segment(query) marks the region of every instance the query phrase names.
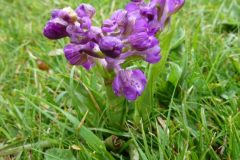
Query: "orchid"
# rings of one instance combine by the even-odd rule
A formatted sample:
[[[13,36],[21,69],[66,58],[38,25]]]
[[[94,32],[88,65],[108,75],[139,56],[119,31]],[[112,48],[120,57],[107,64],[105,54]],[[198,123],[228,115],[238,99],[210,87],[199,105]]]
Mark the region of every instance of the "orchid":
[[[143,91],[146,84],[146,78],[144,74],[141,70],[123,70],[119,71],[113,82],[113,87],[114,93],[118,96],[125,95],[128,100],[136,100],[137,97],[141,95]]]
[[[161,49],[159,45],[159,41],[156,36],[158,33],[162,32],[164,28],[169,21],[172,15],[178,11],[184,4],[184,0],[152,0],[148,3],[144,2],[144,0],[131,0],[131,2],[126,5],[125,9],[120,9],[114,12],[110,18],[104,21],[101,27],[93,26],[92,23],[92,19],[96,11],[94,7],[89,4],[80,4],[75,11],[69,7],[66,8],[53,10],[51,18],[44,27],[43,34],[48,38],[54,40],[66,37],[70,37],[70,43],[64,49],[65,56],[71,65],[80,65],[89,70],[96,63],[101,62],[109,70],[115,71],[115,75],[112,85],[114,92],[118,97],[124,95],[127,99],[132,101],[137,99],[143,92],[147,82],[146,77],[142,71],[138,69],[130,70],[121,66],[130,56],[138,56],[148,63],[158,63],[161,59]]]

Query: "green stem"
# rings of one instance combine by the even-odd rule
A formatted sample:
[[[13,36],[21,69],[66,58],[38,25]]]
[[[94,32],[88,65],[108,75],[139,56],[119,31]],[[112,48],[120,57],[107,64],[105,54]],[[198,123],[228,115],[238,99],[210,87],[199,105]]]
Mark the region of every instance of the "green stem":
[[[119,129],[124,127],[123,126],[125,119],[127,110],[126,106],[125,99],[124,97],[117,97],[114,93],[112,89],[112,88],[111,84],[106,84],[107,97],[108,101],[108,107],[109,107],[107,111],[107,115],[109,120],[110,125],[119,128]]]
[[[143,94],[135,103],[135,108],[134,121],[136,125],[139,125],[140,123],[141,118],[144,122],[148,120],[148,118],[151,113],[153,107],[154,101],[154,99],[153,98],[157,80],[162,73],[164,73],[165,69],[165,67],[170,50],[171,42],[174,32],[175,25],[172,25],[171,30],[171,32],[168,32],[165,36],[164,34],[164,39],[160,42],[162,42],[161,49],[162,47],[162,58],[159,63],[152,65],[149,66],[146,70],[148,81],[147,85]]]

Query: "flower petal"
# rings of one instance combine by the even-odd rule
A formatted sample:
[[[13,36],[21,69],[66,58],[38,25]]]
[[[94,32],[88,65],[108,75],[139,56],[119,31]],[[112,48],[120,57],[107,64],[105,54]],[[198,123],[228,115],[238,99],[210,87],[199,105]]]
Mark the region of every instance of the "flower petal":
[[[59,18],[54,18],[56,19],[53,19],[49,21],[48,22],[44,28],[43,32],[44,36],[45,36],[50,39],[59,39],[67,36],[69,34],[66,32],[66,28],[68,24],[68,23],[63,20]]]

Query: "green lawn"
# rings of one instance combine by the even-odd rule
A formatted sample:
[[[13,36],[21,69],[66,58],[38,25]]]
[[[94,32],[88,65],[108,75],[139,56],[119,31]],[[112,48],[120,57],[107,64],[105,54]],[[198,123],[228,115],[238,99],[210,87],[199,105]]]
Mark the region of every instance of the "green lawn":
[[[148,74],[148,86],[142,97],[135,102],[129,102],[122,98],[107,94],[108,86],[104,85],[103,78],[100,73],[100,69],[96,67],[87,72],[83,68],[70,66],[63,55],[57,55],[68,41],[67,39],[56,41],[51,41],[42,36],[42,30],[50,15],[50,11],[55,8],[62,8],[66,6],[77,7],[80,2],[91,3],[98,10],[94,23],[98,25],[116,9],[124,6],[129,0],[67,0],[0,0],[0,160],[8,160],[12,159],[21,160],[29,159],[36,160],[55,160],[59,159],[74,160],[87,160],[91,159],[100,160],[126,159],[137,160],[187,159],[192,160],[219,159],[240,160],[240,4],[239,0],[188,0],[182,10],[174,16],[169,27],[159,35],[163,57],[160,63],[152,66],[138,62],[131,62],[133,67],[138,66]],[[39,61],[49,66],[49,71],[39,69]]]

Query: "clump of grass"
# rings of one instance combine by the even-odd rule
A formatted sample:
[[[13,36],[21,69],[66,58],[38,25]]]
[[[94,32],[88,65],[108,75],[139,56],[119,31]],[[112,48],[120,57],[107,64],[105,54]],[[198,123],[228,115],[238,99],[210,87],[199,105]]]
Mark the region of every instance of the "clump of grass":
[[[121,98],[114,108],[109,106],[102,78],[96,68],[89,73],[80,68],[68,66],[63,56],[56,56],[50,57],[49,53],[63,46],[66,42],[62,40],[58,42],[49,42],[42,35],[42,28],[48,17],[50,10],[68,5],[75,7],[80,3],[72,0],[67,2],[52,1],[19,1],[3,0],[0,4],[0,56],[0,157],[16,159],[59,159],[58,155],[51,155],[50,149],[57,148],[57,152],[71,151],[68,155],[72,155],[77,159],[211,159],[238,159],[240,151],[240,116],[239,112],[240,98],[240,66],[239,10],[240,4],[236,0],[230,1],[188,1],[179,15],[173,18],[171,27],[159,37],[162,45],[163,60],[156,66],[146,66],[146,72],[148,73],[149,85],[143,96],[136,103],[130,103]],[[98,24],[115,9],[127,3],[127,0],[121,2],[105,0],[100,3],[96,0],[84,1],[93,4],[101,14],[94,23]],[[122,143],[118,149],[109,147],[109,139],[114,135]],[[38,66],[38,59],[49,65],[49,70],[41,70]]]

